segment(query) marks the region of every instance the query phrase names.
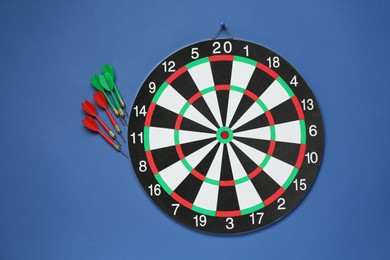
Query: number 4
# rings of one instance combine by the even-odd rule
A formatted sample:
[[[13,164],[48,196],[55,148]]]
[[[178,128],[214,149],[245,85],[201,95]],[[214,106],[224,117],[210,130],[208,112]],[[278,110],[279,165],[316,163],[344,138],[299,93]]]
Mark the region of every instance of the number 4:
[[[298,84],[297,77],[295,74],[294,77],[291,79],[290,84],[295,86],[296,88]]]

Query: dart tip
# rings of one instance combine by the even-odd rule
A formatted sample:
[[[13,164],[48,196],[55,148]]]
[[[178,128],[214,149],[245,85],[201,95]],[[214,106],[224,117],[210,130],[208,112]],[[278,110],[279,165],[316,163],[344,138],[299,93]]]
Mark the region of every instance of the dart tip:
[[[125,156],[127,159],[128,157],[128,156],[120,150],[119,152]]]
[[[114,127],[117,133],[120,134],[121,134],[121,130],[119,126],[117,125],[114,126]]]
[[[124,153],[123,152],[120,147],[120,146],[114,143],[113,146],[114,149],[122,154],[127,158],[129,157]]]
[[[123,118],[124,118],[124,113],[122,109],[118,109],[119,116]]]
[[[127,143],[125,139],[121,133],[120,135],[125,144]]]

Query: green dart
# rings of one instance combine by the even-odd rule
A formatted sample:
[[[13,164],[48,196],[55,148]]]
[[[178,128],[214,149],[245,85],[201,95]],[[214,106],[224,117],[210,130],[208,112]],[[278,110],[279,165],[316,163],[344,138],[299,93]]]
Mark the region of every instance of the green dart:
[[[108,84],[112,85],[114,90],[117,95],[122,108],[125,108],[126,106],[122,97],[115,83],[115,76],[113,68],[110,64],[105,64],[107,65],[102,66],[102,70],[108,82]]]
[[[106,73],[104,73],[104,75],[108,84],[109,88],[114,90],[117,95],[120,104],[122,108],[124,108],[126,115],[126,117],[128,117],[127,112],[125,108],[126,107],[124,102],[117,88],[111,75],[112,74]]]
[[[115,108],[111,101],[108,97],[106,93],[105,94],[105,89],[103,87],[100,83],[99,80],[99,76],[97,75],[95,75],[91,77],[90,81],[91,83],[97,90],[102,92],[106,98],[112,110],[116,116],[119,116],[118,110]]]
[[[100,84],[103,88],[111,93],[111,95],[113,98],[120,117],[124,118],[124,112],[123,112],[119,103],[117,99],[114,94],[114,90],[112,85],[108,84],[106,77],[103,75],[99,75],[98,77]]]

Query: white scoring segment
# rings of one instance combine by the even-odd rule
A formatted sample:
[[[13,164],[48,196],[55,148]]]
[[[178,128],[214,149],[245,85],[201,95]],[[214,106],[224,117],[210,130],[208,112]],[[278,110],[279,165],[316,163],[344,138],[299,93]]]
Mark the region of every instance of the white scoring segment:
[[[157,102],[158,105],[163,107],[177,114],[179,114],[181,110],[187,101],[184,97],[183,97],[170,85],[168,85],[164,90],[159,98]]]
[[[211,164],[206,176],[208,178],[217,181],[219,181],[221,172],[222,164],[223,150],[223,146],[224,145],[220,144],[216,154]]]
[[[226,121],[226,125],[229,126],[232,119],[236,111],[241,99],[243,95],[242,93],[235,91],[230,91],[229,94],[227,112]]]
[[[292,121],[275,125],[276,141],[286,142],[291,143],[295,143],[299,144],[301,141],[301,129],[299,120],[295,120],[297,121]]]
[[[258,117],[264,113],[264,112],[258,103],[254,102],[249,108],[240,118],[235,124],[231,127],[233,131],[241,126]]]
[[[159,172],[161,177],[171,190],[175,190],[179,185],[190,173],[183,164],[181,160],[180,160]]]
[[[234,181],[235,180],[237,180],[247,176],[247,174],[241,163],[230,144],[228,142],[227,146],[228,154],[230,162],[232,172]]]
[[[151,126],[149,129],[149,144],[151,150],[158,149],[175,145],[174,134],[175,130],[166,128],[159,127],[155,127]],[[179,130],[179,140],[180,144],[198,141],[207,139],[215,137],[215,134],[209,133],[199,132],[184,130]]]
[[[295,167],[278,159],[272,156],[264,168],[264,171],[276,182],[281,186],[283,185],[290,175],[294,168]]]
[[[266,155],[265,153],[260,151],[245,144],[237,140],[233,140],[233,143],[243,152],[257,165],[260,165],[264,159],[265,159]]]
[[[185,117],[194,121],[206,127],[215,131],[218,129],[202,114],[193,106],[192,105],[188,107],[188,108],[184,115],[184,117]]]
[[[164,169],[159,172],[161,177],[169,187],[171,190],[175,190],[180,184],[191,172],[186,168],[181,160],[180,160]],[[209,153],[212,148],[216,145],[217,141],[215,141],[194,152],[185,158],[190,165],[194,167]]]
[[[232,68],[231,80],[230,85],[233,86],[237,86],[246,89],[255,69],[255,67],[246,63],[238,61],[233,61]],[[229,96],[227,115],[226,125],[230,125],[230,123],[236,111],[243,94],[239,92],[234,91],[230,91]]]
[[[256,67],[247,63],[238,61],[233,61],[232,67],[231,82],[230,84],[234,86],[238,86],[246,89]]]
[[[192,78],[200,91],[201,91],[206,88],[214,86],[213,74],[212,73],[211,66],[209,62],[205,62],[205,63],[200,64],[189,69],[188,70]]]
[[[217,140],[215,140],[202,148],[192,153],[185,158],[190,165],[194,168],[202,161],[217,143]]]
[[[270,140],[270,127],[268,126],[264,126],[266,127],[257,128],[243,131],[237,132],[234,133],[234,136],[239,137],[249,138],[256,139],[266,140]]]
[[[238,200],[239,206],[241,210],[249,208],[259,204],[263,201],[262,200],[259,195],[252,182],[250,181],[246,181],[235,186]]]
[[[217,96],[215,91],[211,91],[213,92],[210,92],[205,95],[203,95],[203,98],[210,109],[219,126],[222,126],[222,121],[221,114],[218,102]]]
[[[168,85],[162,93],[157,102],[158,105],[163,107],[179,115],[184,105],[188,102],[170,85]],[[217,130],[215,126],[204,116],[194,107],[190,105],[183,116],[198,123],[213,130]]]
[[[276,80],[273,81],[273,82],[265,91],[260,97],[259,99],[265,104],[268,109],[269,110],[270,110],[275,107],[287,100],[291,98],[290,97],[281,84]]]
[[[215,137],[215,134],[211,133],[198,132],[185,130],[180,130],[179,133],[179,140],[180,144],[198,141],[207,139]],[[159,138],[164,138],[160,136],[159,136]]]
[[[214,86],[214,82],[210,63],[206,62],[188,69],[188,71],[195,83],[199,91],[201,91],[207,88]],[[213,91],[202,96],[213,114],[219,125],[222,125],[221,115],[217,98],[215,91]]]
[[[219,186],[207,183],[208,182],[203,182],[195,200],[193,204],[198,207],[213,211],[216,211],[217,207],[218,196]]]
[[[151,150],[158,149],[175,145],[174,140],[174,129],[170,129],[158,127],[149,127],[149,142],[150,148]]]

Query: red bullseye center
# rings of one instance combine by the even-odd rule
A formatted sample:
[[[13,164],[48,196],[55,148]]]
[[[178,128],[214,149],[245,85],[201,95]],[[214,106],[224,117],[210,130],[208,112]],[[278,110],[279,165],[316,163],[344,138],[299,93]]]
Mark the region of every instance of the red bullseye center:
[[[229,133],[227,131],[223,131],[222,133],[221,131],[221,136],[224,140],[225,139],[229,138]]]

